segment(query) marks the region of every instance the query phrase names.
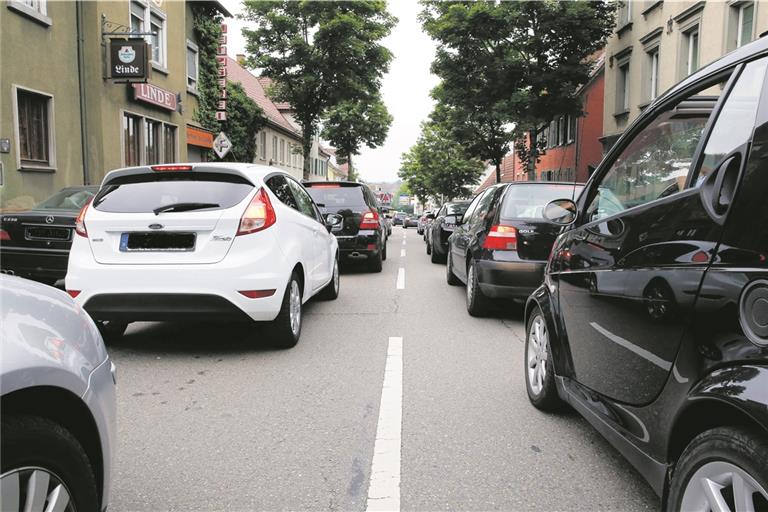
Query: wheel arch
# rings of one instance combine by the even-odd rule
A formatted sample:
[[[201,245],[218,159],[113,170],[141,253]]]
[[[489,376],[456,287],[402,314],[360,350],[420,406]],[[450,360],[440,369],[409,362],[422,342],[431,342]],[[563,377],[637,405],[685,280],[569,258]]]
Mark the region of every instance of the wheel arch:
[[[307,286],[304,268],[301,262],[297,262],[293,267],[290,274],[297,273],[299,280],[300,289],[302,290],[302,298],[306,298],[311,294],[311,290],[307,290]],[[286,286],[291,282],[289,277],[289,282]]]
[[[86,404],[75,394],[65,389],[52,386],[37,386],[17,390],[3,396],[0,402],[2,410],[4,416],[17,415],[39,416],[55,422],[70,432],[82,446],[94,471],[98,489],[99,501],[103,504],[104,478],[103,454],[100,442],[101,439],[96,422]]]

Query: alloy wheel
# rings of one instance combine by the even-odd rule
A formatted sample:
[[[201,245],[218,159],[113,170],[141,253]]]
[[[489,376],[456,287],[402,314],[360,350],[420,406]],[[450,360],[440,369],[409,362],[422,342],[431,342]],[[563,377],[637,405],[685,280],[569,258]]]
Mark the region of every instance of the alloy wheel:
[[[23,510],[33,512],[42,512],[46,510],[54,510],[66,512],[75,512],[75,507],[70,494],[66,486],[58,476],[49,470],[39,467],[24,467],[19,469],[15,469],[0,475],[1,506],[2,510]]]
[[[539,395],[542,391],[547,374],[548,346],[548,335],[545,323],[543,317],[539,315],[533,320],[528,335],[527,366],[527,377],[530,388],[534,395]]]
[[[291,330],[294,336],[297,336],[300,330],[301,320],[301,296],[298,283],[294,280],[291,281],[290,300],[290,310],[289,310]]]
[[[467,301],[468,305],[472,303],[472,299],[475,283],[475,274],[474,265],[470,264],[467,271],[467,283],[466,287]]]
[[[333,272],[333,284],[334,290],[337,294],[338,292],[340,283],[340,279],[339,268],[338,260],[335,260]]]
[[[711,461],[699,467],[686,484],[681,503],[681,510],[696,512],[754,511],[760,509],[760,504],[768,502],[768,491],[764,488],[750,475],[738,466],[725,461]]]

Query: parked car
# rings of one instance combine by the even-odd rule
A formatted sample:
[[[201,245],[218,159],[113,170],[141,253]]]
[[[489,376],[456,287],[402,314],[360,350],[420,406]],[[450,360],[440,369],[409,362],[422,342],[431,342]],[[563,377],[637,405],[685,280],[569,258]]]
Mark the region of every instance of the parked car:
[[[455,230],[447,241],[447,282],[452,285],[466,283],[466,304],[468,312],[474,316],[481,316],[487,313],[490,299],[505,298],[524,300],[541,284],[548,255],[560,228],[545,220],[543,216],[544,207],[556,197],[577,197],[582,187],[578,183],[539,182],[515,182],[495,185],[480,193],[471,203],[461,219],[455,215],[446,215],[442,224],[449,226],[456,225]],[[433,226],[433,253],[439,246],[440,232],[437,226]]]
[[[333,229],[333,233],[338,241],[340,254],[343,259],[365,260],[370,271],[379,273],[387,256],[387,237],[386,222],[377,199],[367,185],[353,182],[307,182],[305,185],[310,194],[325,211],[340,215],[344,221]]]
[[[457,223],[457,219],[461,219],[466,211],[470,203],[469,201],[455,202],[445,203],[438,211],[431,222],[425,234],[427,255],[431,255],[431,261],[434,263],[445,262],[448,250],[448,239],[455,230]]]
[[[768,141],[768,89],[765,78],[768,67],[768,39],[762,38],[729,54],[692,75],[655,100],[623,134],[597,168],[578,201],[559,199],[546,206],[545,217],[565,229],[554,246],[543,284],[531,295],[526,306],[525,383],[531,404],[549,411],[564,403],[570,404],[615,446],[662,497],[664,510],[765,510],[768,505],[768,230],[768,156],[764,150]]]
[[[78,186],[64,188],[31,210],[3,214],[0,218],[0,268],[5,274],[17,275],[52,285],[65,276],[68,258],[73,236],[75,220],[81,208],[95,195],[99,187]]]
[[[202,318],[271,322],[272,342],[279,347],[290,348],[299,341],[302,323],[302,304],[315,295],[334,300],[339,293],[338,245],[330,230],[341,222],[342,217],[331,213],[324,217],[300,182],[272,167],[247,164],[219,164],[201,163],[160,165],[120,169],[108,172],[97,195],[79,214],[65,282],[67,291],[100,325],[106,336],[121,335],[130,321]]]
[[[36,510],[67,510],[94,511],[107,509],[110,494],[113,456],[116,439],[116,397],[115,370],[94,322],[62,291],[20,277],[0,276],[0,342],[3,348],[0,363],[1,416],[0,441],[0,509],[4,511]]]
[[[381,211],[381,215],[382,221],[386,229],[386,233],[387,239],[391,235],[392,231],[392,219],[390,209],[382,206]]]
[[[399,225],[403,226],[406,215],[404,212],[395,212],[395,214],[393,220],[393,225]]]
[[[405,216],[405,218],[403,222],[403,226],[404,228],[413,227],[418,227],[418,218],[416,215],[410,214]]]
[[[431,210],[426,210],[418,217],[417,232],[419,234],[424,235],[425,228],[431,219],[434,219],[434,212]]]

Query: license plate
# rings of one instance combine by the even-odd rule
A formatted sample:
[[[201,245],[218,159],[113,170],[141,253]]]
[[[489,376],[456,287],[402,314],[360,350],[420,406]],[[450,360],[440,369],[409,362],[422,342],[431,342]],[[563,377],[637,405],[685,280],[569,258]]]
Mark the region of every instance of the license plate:
[[[193,251],[195,247],[196,237],[196,233],[162,233],[152,232],[148,233],[140,232],[122,233],[120,241],[120,252],[186,252]]]
[[[47,240],[66,241],[70,239],[71,234],[71,230],[67,228],[43,227],[28,227],[25,232],[27,240]]]

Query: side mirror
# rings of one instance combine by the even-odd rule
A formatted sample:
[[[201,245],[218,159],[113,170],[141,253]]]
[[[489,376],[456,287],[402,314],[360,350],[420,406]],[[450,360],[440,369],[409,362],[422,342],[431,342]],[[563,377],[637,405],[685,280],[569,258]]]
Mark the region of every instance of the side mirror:
[[[550,202],[544,207],[543,217],[551,223],[562,226],[567,226],[574,223],[577,217],[577,206],[571,199],[559,199]]]
[[[461,220],[458,216],[454,215],[449,215],[444,217],[444,223],[447,224],[452,224],[456,225],[460,224]]]
[[[434,220],[436,218],[435,214],[431,213],[430,213],[426,215],[426,218],[430,220]]]
[[[325,215],[325,221],[328,232],[330,232],[334,229],[341,226],[343,220],[343,216],[336,214],[330,213]]]

